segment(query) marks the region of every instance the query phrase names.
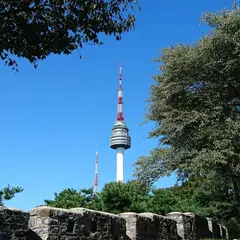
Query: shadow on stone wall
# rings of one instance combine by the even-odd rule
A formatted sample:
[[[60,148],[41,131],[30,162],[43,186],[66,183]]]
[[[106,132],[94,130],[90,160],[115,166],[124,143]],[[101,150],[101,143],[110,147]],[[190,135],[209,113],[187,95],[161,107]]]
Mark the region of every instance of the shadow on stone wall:
[[[28,229],[26,233],[26,239],[31,240],[42,240],[42,238],[40,236],[30,229]]]

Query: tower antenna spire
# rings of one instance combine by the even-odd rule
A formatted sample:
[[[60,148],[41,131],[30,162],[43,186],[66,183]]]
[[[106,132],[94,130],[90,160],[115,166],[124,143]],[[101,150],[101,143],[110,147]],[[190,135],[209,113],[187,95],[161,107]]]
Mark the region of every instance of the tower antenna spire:
[[[129,149],[131,146],[131,139],[129,135],[129,130],[124,120],[123,111],[123,96],[122,79],[123,81],[122,74],[122,63],[120,62],[119,80],[118,99],[118,104],[117,119],[112,130],[112,134],[110,142],[110,146],[111,148],[116,150],[117,152],[117,171],[116,181],[119,182],[123,182],[124,170],[124,151],[125,149]]]
[[[120,61],[119,77],[119,82],[118,97],[118,108],[117,117],[117,121],[124,121],[123,110],[123,95],[122,80],[122,64]]]
[[[98,152],[96,152],[95,168],[95,172],[94,185],[94,194],[95,196],[98,190]]]

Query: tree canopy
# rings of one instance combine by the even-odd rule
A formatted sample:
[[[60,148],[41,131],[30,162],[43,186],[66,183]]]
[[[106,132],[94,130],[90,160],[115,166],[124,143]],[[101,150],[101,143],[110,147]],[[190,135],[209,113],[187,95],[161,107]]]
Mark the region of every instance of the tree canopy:
[[[139,184],[133,181],[130,181],[125,184],[121,183],[112,182],[105,185],[100,193],[94,194],[92,188],[88,189],[82,189],[78,190],[74,189],[65,189],[59,193],[54,193],[54,200],[43,200],[47,206],[70,209],[70,208],[83,207],[101,211],[104,211],[114,213],[119,213],[129,211],[144,212],[146,208],[146,198],[148,193],[143,189],[142,185]]]
[[[197,176],[208,179],[224,176],[225,182],[231,183],[236,199],[239,200],[240,174],[240,99],[240,9],[236,4],[232,10],[225,10],[215,14],[206,13],[203,19],[212,29],[211,33],[205,36],[193,46],[180,44],[163,50],[161,56],[155,61],[161,64],[159,75],[154,77],[156,83],[151,87],[150,106],[146,119],[156,122],[156,128],[150,133],[150,137],[157,137],[163,146],[153,150],[150,155],[140,158],[136,165],[136,175],[143,178],[148,176],[148,180],[154,181],[161,176],[166,175],[176,170],[179,179],[184,180]]]
[[[106,184],[100,192],[94,196],[92,188],[79,190],[71,189],[64,189],[62,192],[53,194],[55,195],[54,200],[45,200],[46,205],[49,206],[61,208],[71,208],[82,207],[94,210],[107,212],[117,214],[125,212],[137,212],[135,213],[151,212],[162,215],[165,215],[170,212],[193,212],[201,216],[210,217],[220,222],[224,218],[229,220],[230,232],[238,236],[240,227],[233,214],[236,209],[231,203],[231,199],[225,197],[225,191],[222,192],[215,188],[210,188],[201,182],[202,179],[196,179],[194,180],[190,180],[179,186],[177,185],[170,188],[161,189],[153,188],[151,191],[143,185],[137,181],[130,181],[126,183],[114,182]]]
[[[45,204],[48,206],[56,207],[59,208],[63,208],[67,209],[79,207],[84,207],[86,208],[91,207],[90,205],[93,200],[94,197],[92,188],[88,189],[82,189],[78,190],[70,188],[66,188],[68,189],[65,189],[59,193],[54,193],[54,199],[52,200],[44,200]]]
[[[6,200],[11,200],[15,195],[15,194],[19,193],[23,191],[23,188],[16,186],[18,187],[12,187],[9,185],[0,190],[0,206],[2,206],[5,199]]]
[[[126,183],[117,182],[113,182],[106,184],[99,195],[100,198],[102,202],[102,211],[110,212],[115,214],[119,213],[132,211],[133,212],[143,212],[147,211],[148,195],[148,193],[142,185],[135,181],[130,181]]]
[[[220,192],[210,188],[204,184],[200,184],[200,179],[197,179],[186,182],[180,186],[177,185],[173,187],[160,189],[154,188],[149,192],[143,185],[136,181],[130,181],[126,183],[114,182],[109,183],[104,186],[101,192],[95,195],[93,193],[93,189],[82,189],[78,190],[74,189],[65,189],[59,193],[54,193],[54,200],[44,200],[46,205],[49,206],[68,209],[72,208],[81,207],[118,214],[124,212],[135,212],[139,213],[146,212],[151,212],[163,215],[173,211],[187,212],[191,211],[202,216],[214,218],[221,221],[221,217],[229,216],[231,212],[235,210],[232,206],[229,198],[224,195],[225,191]]]
[[[9,66],[16,66],[17,62],[13,57],[14,55],[18,57],[28,59],[36,68],[38,59],[44,59],[51,54],[70,54],[74,49],[82,48],[84,43],[91,43],[100,44],[100,34],[111,35],[113,34],[117,40],[121,40],[121,34],[134,28],[135,20],[134,14],[130,12],[138,5],[138,0],[95,0],[91,1],[81,0],[11,0],[13,1],[4,0],[0,2],[0,20],[1,24],[0,31],[0,58],[6,62]]]
[[[163,49],[160,57],[154,61],[160,65],[158,75],[154,76],[155,83],[151,87],[149,102],[149,109],[146,116],[146,121],[154,121],[157,125],[150,134],[150,138],[159,138],[159,146],[151,151],[149,155],[140,157],[135,164],[135,174],[139,180],[152,184],[161,177],[175,172],[181,184],[193,180],[196,184],[194,193],[200,205],[205,201],[205,205],[213,206],[212,213],[221,218],[226,219],[233,217],[240,218],[240,106],[240,9],[236,2],[231,10],[224,10],[217,13],[205,13],[202,19],[210,28],[210,32],[199,40],[194,45],[180,44]],[[197,190],[202,192],[197,198],[196,194]],[[204,192],[205,198],[199,198]]]

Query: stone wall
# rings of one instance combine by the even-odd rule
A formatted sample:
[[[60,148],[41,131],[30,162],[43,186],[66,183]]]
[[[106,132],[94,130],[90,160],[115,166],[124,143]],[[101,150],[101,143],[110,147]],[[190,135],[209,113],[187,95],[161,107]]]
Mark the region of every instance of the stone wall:
[[[192,213],[187,213],[173,212],[168,214],[167,213],[167,217],[177,222],[177,226],[178,234],[182,239],[187,239],[196,240],[208,238],[219,239],[219,238],[228,239],[228,234],[226,226],[222,226],[214,221],[208,218],[204,218],[199,216]]]
[[[67,239],[71,240],[86,239],[95,239],[124,240],[126,229],[126,225],[125,220],[115,215],[102,212],[93,211],[86,209],[79,208],[67,210],[63,209],[54,208],[46,207],[40,207],[34,209],[30,211],[30,215],[29,228],[33,231],[43,240],[55,240],[59,239],[63,240]]]
[[[167,214],[167,216],[162,216],[151,213],[143,213],[139,214],[133,213],[124,213],[117,215],[80,208],[74,208],[69,210],[49,207],[38,207],[33,209],[29,212],[25,212],[15,209],[0,207],[0,240],[181,240],[199,240],[205,238],[228,238],[228,233],[226,227],[220,225],[210,219],[203,218],[191,213],[182,213],[176,212]]]
[[[151,213],[143,213],[139,215],[142,216],[144,216],[150,218],[154,224],[154,228],[157,230],[156,233],[156,238],[154,239],[171,240],[178,240],[178,236],[177,229],[176,221],[170,219],[163,216]]]
[[[13,239],[20,240],[24,240],[28,239],[27,236],[28,225],[29,219],[29,213],[26,213],[21,211],[17,209],[6,208],[4,207],[0,207],[0,240],[8,240]]]
[[[126,234],[130,240],[147,240],[151,239],[172,240],[177,240],[178,238],[176,222],[175,221],[162,216],[151,213],[144,213],[140,214],[132,213],[121,213],[123,214],[118,215],[126,220]]]

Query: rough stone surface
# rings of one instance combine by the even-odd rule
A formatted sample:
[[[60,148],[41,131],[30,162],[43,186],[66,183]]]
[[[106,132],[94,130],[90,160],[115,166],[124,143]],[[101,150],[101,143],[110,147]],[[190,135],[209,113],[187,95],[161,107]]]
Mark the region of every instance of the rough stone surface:
[[[209,238],[213,237],[212,232],[210,231],[207,219],[203,217],[197,215],[189,212],[190,213],[185,213],[183,214],[191,217],[192,224],[193,223],[192,227],[194,228],[192,230],[195,234],[195,239],[202,239]]]
[[[88,231],[92,237],[87,239],[99,239],[120,240],[125,240],[126,232],[126,221],[122,218],[116,215],[104,212],[96,211],[91,210],[82,208],[74,208],[70,210],[78,214],[82,214],[82,220],[87,220],[84,223]]]
[[[128,238],[132,240],[136,240],[137,232],[137,222],[139,215],[137,213],[127,212],[129,213],[125,213],[119,214],[119,216],[125,219],[126,223],[126,234]]]
[[[185,215],[183,213],[179,212],[172,212],[166,215],[166,216],[171,219],[176,221],[178,236],[179,234],[180,239],[187,240],[196,240],[196,232],[193,232],[194,228],[194,224],[192,220],[193,220],[191,216]]]
[[[182,239],[196,240],[208,238],[225,238],[227,234],[224,234],[224,229],[215,222],[210,219],[205,218],[194,214],[189,212],[190,213],[186,213],[175,212],[167,214],[167,217],[172,219],[176,221],[177,222],[177,226],[178,234]]]
[[[227,226],[220,225],[221,230],[221,234],[222,238],[227,239],[229,239],[228,230],[226,227]]]
[[[207,218],[209,230],[212,234],[212,237],[218,239],[216,238],[221,238],[220,229],[220,225],[216,222],[209,218]]]
[[[59,239],[64,240],[96,240],[100,239],[119,240],[124,240],[126,230],[125,225],[126,225],[125,220],[115,215],[102,212],[98,212],[85,209],[75,209],[67,210],[55,208],[43,207],[38,208],[34,209],[30,212],[30,216],[29,227],[33,231],[43,240],[55,240]]]
[[[19,240],[24,240],[28,239],[27,236],[28,225],[29,217],[29,213],[23,212],[21,210],[15,209],[9,209],[4,207],[0,207],[0,240],[12,240],[10,239]]]
[[[119,215],[124,218],[126,221],[126,234],[129,239],[134,240],[159,240],[157,239],[166,240],[176,240],[178,239],[176,223],[175,221],[162,216],[150,213],[144,213],[140,214],[132,213],[123,213]]]
[[[229,234],[228,230],[226,226],[223,226],[224,230],[225,228],[226,237],[224,238],[229,239]]]
[[[178,236],[177,230],[177,226],[176,221],[167,218],[163,216],[151,213],[143,213],[139,215],[151,218],[153,223],[153,231],[156,231],[156,235],[155,233],[156,238],[154,239],[169,240],[175,240],[179,239]]]
[[[155,227],[154,221],[150,217],[146,216],[143,216],[139,214],[133,213],[123,213],[119,215],[126,220],[126,234],[129,239],[134,240],[146,240],[151,239],[153,240],[157,238],[157,230]]]
[[[81,208],[74,208],[69,210],[57,208],[45,207],[39,207],[32,209],[29,213],[23,212],[18,209],[13,209],[0,207],[0,240],[181,240],[198,240],[206,238],[228,238],[228,232],[226,227],[216,223],[210,219],[206,219],[198,216],[192,213],[181,213],[177,212],[169,213],[166,217],[151,213],[143,213],[139,214],[133,213],[124,213],[117,215]]]

